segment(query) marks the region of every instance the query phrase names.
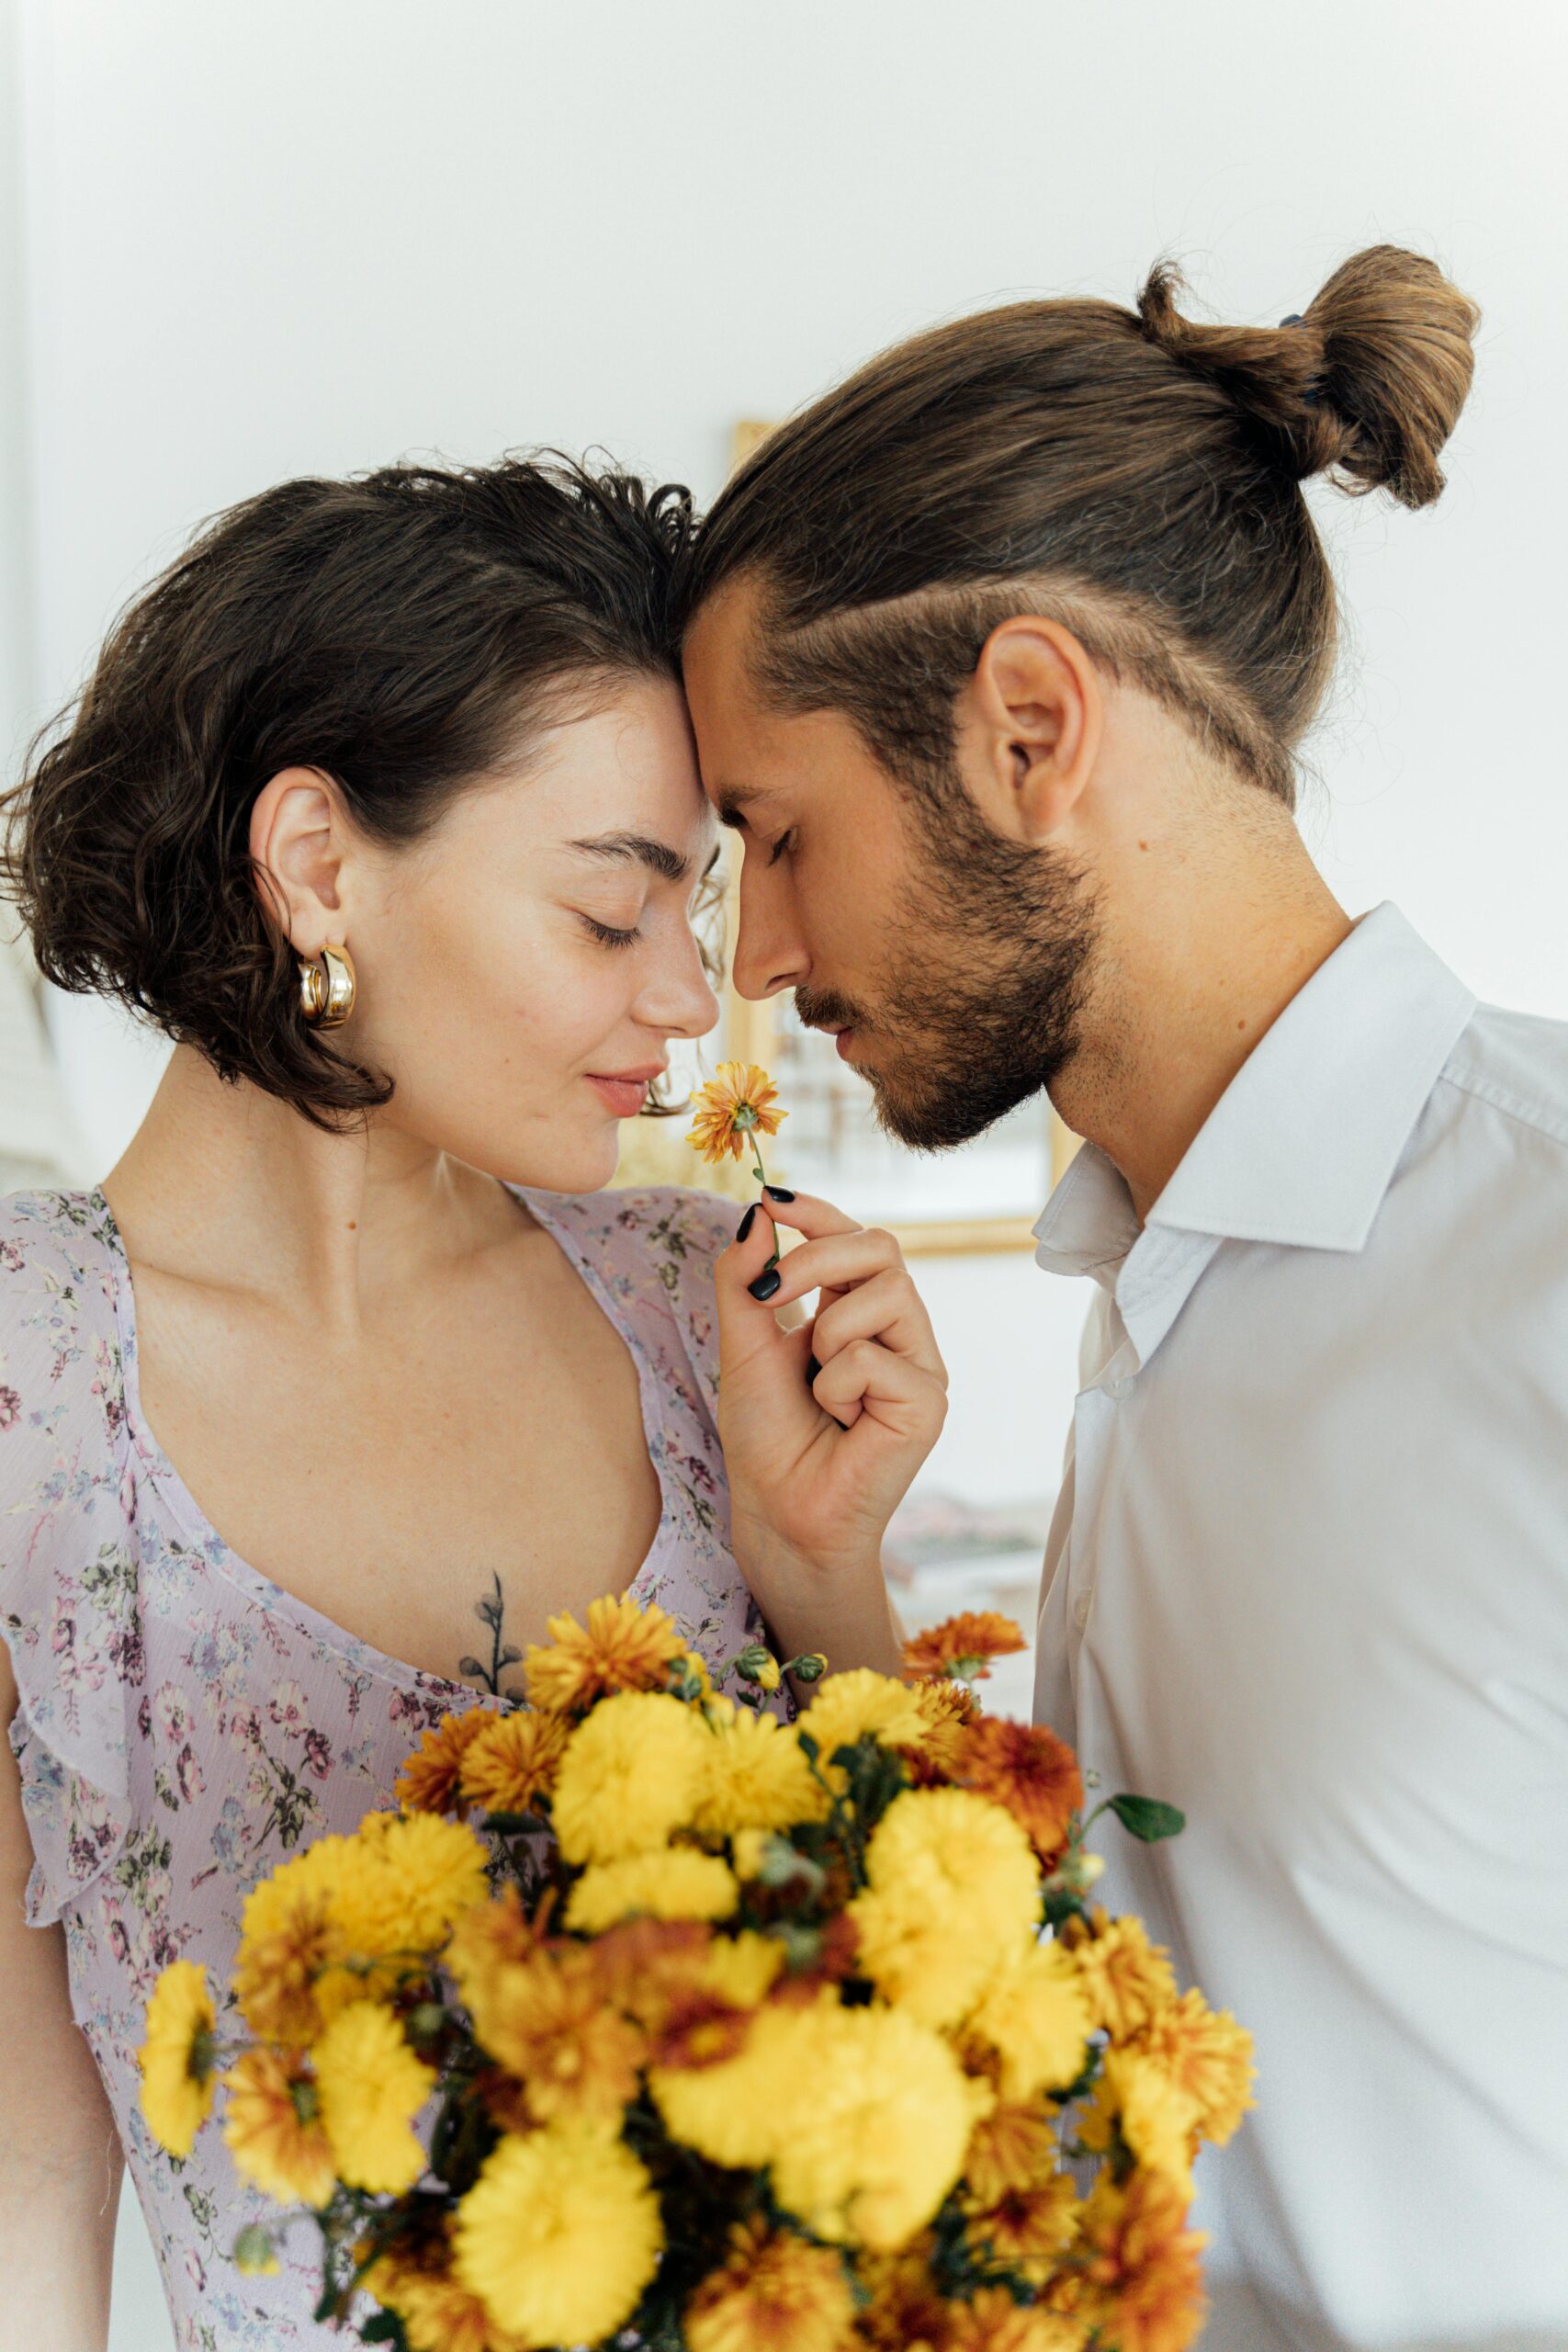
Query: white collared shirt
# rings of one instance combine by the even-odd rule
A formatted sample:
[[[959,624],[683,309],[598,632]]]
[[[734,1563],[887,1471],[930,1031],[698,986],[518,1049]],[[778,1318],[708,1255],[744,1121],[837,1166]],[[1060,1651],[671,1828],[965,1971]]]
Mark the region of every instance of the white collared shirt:
[[[1211,2232],[1209,2352],[1541,2352],[1568,2346],[1568,1026],[1478,1006],[1391,905],[1365,917],[1262,1037],[1140,1227],[1122,1178],[1094,1148],[1080,1152],[1036,1227],[1042,1267],[1095,1278],[1066,1481],[1044,1564],[1036,1706],[1105,1782],[1181,1806],[1190,1826],[1172,1844],[1142,1849],[1108,1824],[1106,1903],[1140,1912],[1179,1971],[1257,2034],[1259,2105],[1231,2145],[1201,2160],[1198,2222]]]

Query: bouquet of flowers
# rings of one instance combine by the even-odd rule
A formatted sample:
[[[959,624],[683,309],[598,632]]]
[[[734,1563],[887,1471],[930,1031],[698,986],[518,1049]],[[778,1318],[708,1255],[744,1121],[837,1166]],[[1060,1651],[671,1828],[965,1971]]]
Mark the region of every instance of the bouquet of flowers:
[[[1107,1810],[1145,1839],[1179,1830],[1181,1817],[1145,1799],[1113,1795],[1086,1818],[1078,1765],[1051,1731],[983,1714],[973,1686],[1021,1636],[1004,1619],[964,1614],[908,1645],[904,1679],[748,1648],[715,1681],[665,1613],[607,1598],[527,1653],[526,1705],[450,1713],[407,1763],[400,1806],[288,1860],[250,1894],[222,2023],[198,1968],[177,1961],[154,1988],[141,2057],[144,2114],[165,2148],[185,2154],[221,2096],[221,2129],[237,2169],[288,2211],[241,2234],[241,2267],[274,2267],[278,2233],[303,2222],[321,2234],[321,2318],[410,2352],[509,2352],[620,2343],[694,2352],[1181,2352],[1201,2324],[1200,2244],[1188,2221],[1199,2143],[1228,2140],[1252,2099],[1249,2038],[1175,1977],[1138,1922],[1091,1906],[1099,1865],[1085,1835]],[[818,1688],[794,1722],[767,1705],[784,1673]]]

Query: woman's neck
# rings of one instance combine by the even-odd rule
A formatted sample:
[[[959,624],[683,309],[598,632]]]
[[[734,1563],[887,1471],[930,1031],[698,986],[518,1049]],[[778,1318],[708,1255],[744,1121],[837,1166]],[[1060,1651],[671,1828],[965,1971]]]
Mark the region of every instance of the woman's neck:
[[[516,1230],[518,1210],[499,1183],[372,1114],[368,1125],[342,1135],[323,1134],[289,1107],[248,1083],[226,1084],[193,1046],[176,1046],[147,1116],[103,1187],[131,1258],[200,1283],[265,1294],[285,1307],[307,1302],[311,1317],[347,1329],[460,1260]]]

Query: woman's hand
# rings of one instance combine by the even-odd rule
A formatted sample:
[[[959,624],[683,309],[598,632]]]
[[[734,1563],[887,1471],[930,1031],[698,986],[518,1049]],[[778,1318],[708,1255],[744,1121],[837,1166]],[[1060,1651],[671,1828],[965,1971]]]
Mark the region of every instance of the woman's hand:
[[[718,1424],[731,1487],[734,1554],[784,1654],[819,1649],[834,1669],[864,1664],[897,1672],[900,1650],[881,1571],[881,1543],[886,1524],[939,1435],[945,1416],[947,1374],[924,1306],[890,1234],[865,1228],[819,1199],[767,1196],[756,1208],[746,1234],[719,1257],[716,1268],[721,1365]],[[806,1237],[777,1266],[778,1286],[759,1301],[749,1286],[763,1277],[777,1221]],[[815,1319],[790,1328],[779,1311],[818,1291]]]

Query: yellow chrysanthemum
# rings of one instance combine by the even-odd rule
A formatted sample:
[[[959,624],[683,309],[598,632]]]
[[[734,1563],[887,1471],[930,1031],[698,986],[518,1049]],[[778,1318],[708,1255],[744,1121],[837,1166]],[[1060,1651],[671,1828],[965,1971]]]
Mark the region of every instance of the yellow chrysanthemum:
[[[328,1835],[279,1865],[254,1889],[244,1903],[234,1974],[234,1990],[244,2020],[258,2038],[299,2045],[311,2041],[335,2009],[359,1996],[361,1986],[342,1964],[348,1951],[342,1912],[345,1892],[362,1862],[353,1839]]]
[[[1115,2042],[1130,2038],[1177,2000],[1177,1987],[1167,1951],[1152,1945],[1141,1922],[1134,1917],[1110,1917],[1097,1910],[1089,1928],[1072,1921],[1064,1934],[1064,1941],[1073,1953],[1096,2026],[1104,2029]]]
[[[1139,2165],[1170,2179],[1189,2200],[1192,2193],[1192,2163],[1197,2143],[1198,2105],[1156,2062],[1130,2048],[1111,2048],[1105,2053],[1102,2076],[1096,2087],[1095,2100],[1100,2118],[1115,2118],[1123,2139]],[[1085,2144],[1094,2145],[1100,2135],[1093,2127],[1097,2119],[1085,2118]]]
[[[978,1709],[967,1683],[956,1679],[922,1678],[908,1684],[926,1721],[926,1736],[914,1757],[917,1778],[926,1781],[952,1779],[955,1774],[964,1750],[965,1727],[976,1718]]]
[[[522,1709],[488,1720],[466,1748],[461,1763],[460,1786],[463,1798],[484,1812],[528,1813],[551,1792],[570,1733],[570,1725],[561,1716]]]
[[[1042,2090],[1066,2088],[1083,2071],[1093,2020],[1072,1958],[1055,1943],[1021,1944],[995,1971],[965,2020],[965,2034],[982,2042],[992,2055],[1003,2100],[1012,2102],[1032,2099]]]
[[[827,1808],[827,1794],[811,1770],[794,1727],[727,1701],[709,1700],[705,1711],[712,1733],[705,1758],[706,1770],[694,1824],[699,1830],[728,1836],[744,1829],[781,1829],[821,1816]]]
[[[455,2269],[459,2281],[479,2297],[495,2320],[536,2346],[595,2343],[626,2324],[655,2269],[662,2243],[660,2211],[649,2173],[612,2131],[551,2126],[526,2137],[504,2136],[459,2207],[454,2232]]]
[[[964,2203],[966,2211],[983,2211],[1014,2191],[1037,2188],[1055,2175],[1059,2165],[1059,2151],[1049,2109],[1036,2098],[1026,2102],[999,2104],[976,2124],[965,2156],[964,2173]]]
[[[906,2012],[872,2007],[845,2009],[826,1996],[819,2003],[763,2009],[738,2057],[695,2070],[655,2069],[649,2082],[671,2135],[716,2163],[739,2169],[769,2166],[777,2200],[816,2233],[891,2250],[930,2220],[958,2177],[973,2122],[991,2099],[987,2088],[966,2079],[948,2044]]]
[[[785,1958],[784,1947],[779,1939],[747,1928],[733,1937],[716,1936],[703,1962],[702,1980],[708,1989],[738,2008],[755,2008],[763,2002],[784,1966]]]
[[[1228,2013],[1213,2011],[1201,1993],[1193,1988],[1172,2006],[1157,2012],[1131,2046],[1164,2069],[1179,2090],[1194,2101],[1198,2113],[1197,2127],[1201,2137],[1222,2146],[1230,2139],[1255,2101],[1251,2094],[1255,2074],[1252,2036]]]
[[[990,2208],[972,2212],[965,2233],[972,2252],[1015,2272],[1038,2288],[1044,2285],[1061,2256],[1069,2248],[1076,2235],[1078,2199],[1072,2176],[1059,2172],[1032,2187],[1008,2192]]]
[[[487,1894],[487,1851],[480,1840],[464,1825],[424,1814],[366,1815],[353,1839],[354,1865],[333,1903],[349,1951],[357,1958],[379,1960],[434,1954],[442,1951],[456,1921]]]
[[[152,2134],[171,2154],[183,2158],[189,2155],[197,2132],[211,2110],[215,2093],[215,2012],[202,1968],[187,1961],[175,1961],[163,1971],[149,1999],[143,2044],[140,2052],[141,2111]]]
[[[843,2352],[854,2340],[855,2299],[840,2256],[830,2250],[811,2245],[791,2232],[771,2232],[761,2220],[735,2226],[728,2260],[700,2283],[683,2312],[683,2335],[691,2352]]]
[[[773,1136],[787,1114],[776,1108],[777,1095],[766,1071],[758,1065],[729,1061],[718,1064],[716,1078],[697,1090],[694,1097],[694,1120],[684,1140],[709,1164],[716,1164],[728,1155],[741,1160],[754,1136]]]
[[[858,1933],[859,1966],[888,1997],[933,2027],[954,2025],[973,2005],[1006,1955],[1026,1946],[1041,1913],[1038,1868],[1027,1837],[1010,1815],[986,1800],[958,1789],[912,1790],[896,1798],[873,1834],[866,1854],[867,1890],[847,1907]]]
[[[667,1694],[623,1693],[602,1701],[573,1732],[557,1775],[552,1818],[562,1855],[571,1862],[608,1862],[648,1852],[666,1842],[674,1830],[690,1823],[704,1789],[710,1734],[695,1711]]]
[[[663,1920],[717,1920],[730,1916],[739,1901],[739,1884],[731,1869],[722,1859],[689,1849],[666,1848],[591,1866],[571,1888],[565,1923],[578,1933],[593,1935],[635,1914]]]
[[[686,1644],[669,1614],[655,1605],[643,1606],[622,1598],[607,1595],[588,1605],[586,1628],[567,1612],[547,1620],[551,1645],[530,1645],[524,1665],[529,1701],[536,1710],[576,1714],[601,1698],[620,1692],[664,1690],[671,1664],[685,1655]]]
[[[918,1694],[903,1682],[863,1668],[828,1676],[815,1688],[810,1703],[799,1720],[799,1729],[809,1734],[818,1745],[820,1770],[829,1773],[832,1755],[840,1746],[852,1746],[868,1734],[891,1747],[919,1749],[928,1736],[928,1719]]]
[[[222,2132],[237,2170],[276,2202],[321,2208],[330,2200],[334,2184],[334,2165],[331,2147],[321,2121],[315,2083],[302,2063],[268,2048],[247,2051],[223,2077],[227,2096]]]
[[[340,2177],[346,2186],[378,2194],[400,2195],[412,2187],[424,2170],[424,2152],[411,2124],[436,2082],[436,2074],[411,2051],[398,2020],[388,2008],[360,2001],[338,2015],[311,2052],[320,2113]]]

